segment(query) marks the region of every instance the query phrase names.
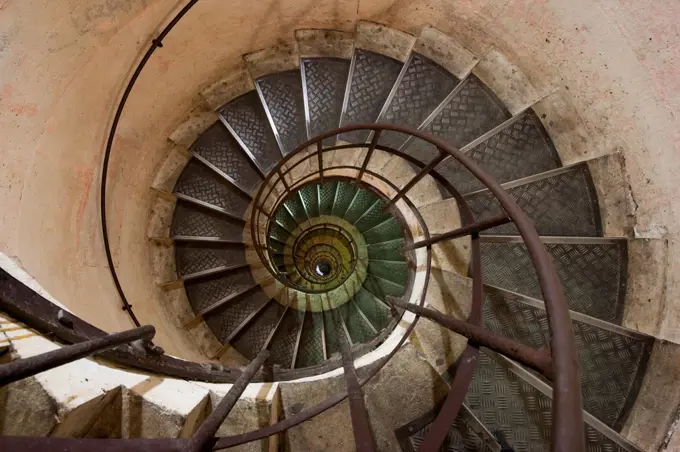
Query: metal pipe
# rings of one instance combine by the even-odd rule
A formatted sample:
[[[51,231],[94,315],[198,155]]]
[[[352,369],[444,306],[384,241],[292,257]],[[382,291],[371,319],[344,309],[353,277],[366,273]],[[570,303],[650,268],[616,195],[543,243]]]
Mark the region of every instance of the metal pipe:
[[[186,448],[186,452],[199,452],[210,449],[217,440],[215,435],[222,424],[257,371],[262,367],[269,355],[269,350],[263,349],[254,360],[249,363],[231,388],[206,420],[200,426],[193,435]]]
[[[349,338],[345,329],[340,326],[341,320],[339,312],[335,311],[336,325],[340,339],[340,348],[350,409],[350,414],[357,452],[372,452],[376,450],[375,441],[371,429],[368,414],[365,406],[363,394],[354,365]]]
[[[389,200],[385,207],[386,209],[392,206],[408,192],[412,188],[422,179],[432,171],[444,158],[447,154],[439,150],[439,154],[416,174],[393,198]]]
[[[358,181],[362,180],[363,175],[367,168],[370,160],[375,149],[378,143],[379,139],[381,135],[381,130],[377,130],[374,134],[369,147],[365,158],[356,179]]]
[[[446,240],[454,239],[469,235],[474,235],[484,230],[490,229],[494,227],[508,223],[512,221],[506,214],[501,214],[496,216],[441,234],[435,236],[429,239],[417,242],[410,245],[404,246],[403,250],[406,251],[413,250],[434,244]]]
[[[141,339],[152,339],[155,334],[155,328],[150,325],[146,325],[122,332],[110,334],[75,344],[62,347],[60,349],[27,358],[17,360],[0,366],[0,387],[48,370],[114,347]]]
[[[409,303],[402,302],[387,295],[387,302],[420,315],[441,325],[448,329],[466,337],[475,344],[486,347],[507,356],[540,372],[552,381],[555,375],[552,368],[552,358],[550,352],[544,349],[535,349],[513,339],[495,333],[481,326],[466,322],[446,315],[434,310]]]

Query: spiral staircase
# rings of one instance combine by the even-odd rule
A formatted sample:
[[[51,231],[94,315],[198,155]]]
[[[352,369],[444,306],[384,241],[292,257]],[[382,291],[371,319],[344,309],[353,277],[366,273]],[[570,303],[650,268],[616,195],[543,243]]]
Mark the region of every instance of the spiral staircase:
[[[197,135],[186,151],[175,149],[159,173],[164,182],[154,187],[159,194],[151,241],[173,254],[166,263],[177,275],[161,284],[168,295],[184,301],[183,329],[202,330],[214,371],[243,366],[269,355],[254,384],[264,399],[247,392],[238,403],[251,403],[228,417],[220,433],[237,435],[262,426],[260,408],[264,404],[268,423],[286,419],[343,390],[348,359],[353,357],[359,377],[367,376],[384,357],[390,359],[362,389],[371,432],[378,450],[419,450],[434,425],[448,391],[454,390],[468,354],[468,340],[424,316],[420,320],[403,304],[409,302],[455,318],[475,319],[472,249],[478,243],[484,294],[481,307],[484,328],[540,350],[552,345],[548,312],[530,251],[514,223],[500,220],[466,237],[445,238],[447,233],[470,224],[504,218],[504,211],[492,191],[459,161],[406,130],[431,134],[468,157],[499,182],[531,220],[554,264],[568,304],[578,356],[586,447],[588,451],[640,451],[621,432],[641,390],[655,338],[623,327],[629,264],[627,238],[605,235],[600,206],[606,196],[591,173],[593,160],[565,166],[538,114],[530,107],[509,109],[485,82],[489,75],[478,67],[480,59],[434,28],[426,28],[419,37],[360,20],[355,34],[329,30],[297,30],[294,43],[245,55],[243,70],[227,77],[202,93],[210,110],[198,131],[194,123],[186,127]],[[484,347],[473,359],[475,366],[464,401],[445,436],[443,451],[550,451],[553,437],[553,381],[537,370]],[[48,430],[35,433],[20,421],[36,415],[23,400],[36,388],[30,379],[3,388],[5,413],[3,435],[106,437],[188,437],[221,399],[208,383],[184,382],[204,395],[189,396],[184,415],[164,416],[162,406],[150,423],[161,427],[172,419],[173,428],[129,429],[121,419],[132,419],[129,389],[109,388],[95,409],[60,408],[59,421]],[[354,450],[353,419],[346,402],[276,436],[239,446],[245,450]],[[32,355],[16,346],[14,358]],[[146,409],[156,402],[139,395]],[[6,317],[19,333],[23,324]],[[407,331],[406,343],[397,341]]]

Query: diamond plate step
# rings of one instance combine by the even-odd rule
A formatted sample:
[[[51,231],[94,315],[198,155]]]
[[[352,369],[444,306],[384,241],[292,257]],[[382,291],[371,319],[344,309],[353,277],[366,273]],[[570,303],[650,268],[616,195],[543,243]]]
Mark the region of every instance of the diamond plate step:
[[[620,325],[623,319],[627,277],[627,239],[602,239],[543,237],[543,241],[561,281],[570,309],[602,320]],[[542,294],[534,268],[526,248],[520,237],[482,236],[481,248],[483,277],[485,283],[542,300]]]
[[[291,368],[298,337],[304,316],[304,312],[298,311],[290,308],[272,340],[272,344],[270,350],[270,356],[269,360],[272,364],[276,364],[286,368]]]
[[[593,237],[602,235],[602,228],[597,197],[587,164],[577,164],[515,181],[503,185],[522,210],[532,219],[539,234],[555,236],[580,236]],[[493,195],[487,189],[465,196],[477,221],[501,214],[501,208]],[[517,230],[514,224],[506,224],[482,232],[482,234],[494,234],[517,235]]]
[[[406,286],[408,281],[408,264],[402,260],[398,261],[369,260],[368,269],[368,273],[401,286]]]
[[[354,300],[357,306],[364,314],[373,326],[379,331],[387,326],[391,318],[390,309],[383,303],[377,300],[373,294],[363,287],[361,287],[354,296]]]
[[[466,79],[459,91],[432,117],[428,118],[421,130],[441,138],[449,143],[454,148],[459,149],[492,129],[510,117],[510,114],[496,97],[478,78],[471,74]],[[403,147],[406,152],[424,163],[429,163],[438,153],[435,147],[421,140],[412,140]],[[464,193],[457,183],[455,180],[457,189]]]
[[[271,127],[269,120],[258,95],[256,91],[251,91],[225,104],[218,111],[220,118],[242,146],[250,155],[254,161],[265,175],[281,158],[282,154]]]
[[[243,246],[221,246],[217,247],[213,244],[207,243],[185,242],[179,242],[175,244],[176,260],[176,266],[177,272],[180,277],[220,267],[231,267],[246,263],[245,254],[245,250]]]
[[[533,377],[506,360],[484,349],[480,354],[477,366],[465,402],[472,412],[490,432],[501,431],[515,452],[551,451],[552,399],[542,391],[549,393],[550,389],[531,380]],[[599,425],[596,420],[585,415],[586,451],[590,452],[609,451],[637,451],[637,448],[605,426]]]
[[[371,192],[365,189],[357,190],[346,212],[343,217],[348,223],[353,224],[358,220],[363,217],[366,212],[378,201],[378,197]]]
[[[259,92],[265,108],[271,119],[275,135],[282,151],[285,155],[307,140],[302,83],[300,69],[288,71],[260,77],[256,82],[256,86]]]
[[[618,430],[622,428],[631,408],[637,397],[655,338],[634,333],[621,329],[614,330],[605,328],[574,318],[572,325],[578,350],[581,375],[581,385],[584,409],[611,428]],[[523,302],[521,298],[511,300],[504,292],[487,289],[487,294],[484,305],[484,321],[486,328],[517,340],[535,348],[549,347],[551,337],[548,325],[547,314],[540,301],[535,300],[534,306]]]
[[[393,217],[363,232],[364,238],[367,244],[372,245],[392,241],[398,238],[402,238],[403,234],[400,225],[396,219]]]
[[[380,114],[378,122],[383,123],[403,125],[417,128],[439,105],[450,93],[459,82],[458,78],[424,56],[413,52],[405,64]],[[396,132],[383,132],[380,139],[379,144],[397,148],[405,142],[406,136]]]
[[[301,368],[319,364],[324,361],[325,352],[324,345],[325,340],[323,336],[324,325],[323,324],[323,313],[310,313],[306,316],[302,334],[300,340],[299,351],[295,368]]]
[[[226,213],[242,219],[250,201],[236,188],[227,182],[221,177],[198,161],[192,160],[185,168],[178,180],[174,188],[174,193],[192,198],[203,202],[222,210]]]
[[[350,60],[335,58],[311,58],[303,60],[301,65],[306,101],[308,128],[308,134],[310,138],[339,127],[344,96],[350,65]],[[335,137],[327,139],[324,143],[335,143]]]
[[[263,349],[268,338],[278,323],[284,313],[285,307],[276,302],[271,302],[268,306],[254,317],[248,324],[232,341],[233,347],[249,360],[253,360],[260,352]]]
[[[561,167],[561,163],[558,153],[538,119],[533,112],[525,112],[520,119],[509,127],[473,148],[466,153],[476,163],[501,183],[524,178]],[[454,185],[459,192],[464,194],[483,189],[483,184],[460,164],[454,159],[438,169],[441,174]]]
[[[171,227],[171,232],[172,236],[196,237],[210,237],[218,239],[242,242],[243,238],[243,225],[237,223],[216,212],[196,206],[188,204],[178,200],[173,216]]]
[[[190,149],[191,153],[213,165],[230,178],[247,192],[252,194],[262,179],[241,147],[223,124],[218,122],[213,125],[196,140]]]
[[[350,80],[344,103],[345,103],[341,121],[341,127],[349,124],[368,123],[375,122],[403,66],[402,62],[386,56],[363,49],[356,49],[350,70]],[[356,131],[341,135],[341,139],[348,142],[357,143],[366,141],[370,132],[366,131]]]
[[[346,212],[352,201],[357,190],[356,186],[347,182],[342,181],[338,183],[338,188],[332,209],[332,214],[344,218]]]
[[[445,452],[503,452],[497,440],[474,416],[464,404],[460,410],[441,447],[440,451]],[[397,430],[395,434],[399,440],[402,451],[407,452],[416,452],[420,449],[425,438],[431,429],[434,421],[439,411],[439,406],[419,419],[413,421]]]

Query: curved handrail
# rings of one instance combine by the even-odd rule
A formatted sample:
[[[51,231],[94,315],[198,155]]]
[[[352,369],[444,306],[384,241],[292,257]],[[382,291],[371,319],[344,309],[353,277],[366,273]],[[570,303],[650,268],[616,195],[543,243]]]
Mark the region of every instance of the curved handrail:
[[[285,157],[270,171],[270,175],[260,187],[254,201],[254,207],[251,211],[251,230],[253,238],[260,238],[256,230],[261,214],[268,214],[263,210],[268,197],[262,198],[266,188],[270,187],[269,194],[276,185],[269,180],[275,176],[285,181],[285,174],[307,159],[322,162],[321,154],[335,148],[323,149],[322,141],[346,133],[361,130],[369,130],[374,137],[371,143],[356,144],[351,147],[368,147],[368,153],[358,178],[360,178],[377,143],[377,137],[384,131],[399,132],[424,141],[436,147],[440,152],[454,158],[479,180],[495,197],[507,215],[515,224],[526,246],[536,272],[546,306],[551,342],[554,383],[553,413],[555,420],[552,431],[553,448],[556,452],[582,450],[584,433],[578,359],[567,302],[552,261],[532,222],[519,206],[494,178],[479,167],[472,159],[451,146],[443,140],[421,131],[398,125],[373,123],[349,125],[319,135],[303,143]],[[472,277],[476,284],[481,284],[481,268],[473,262]],[[315,149],[289,167],[283,170],[285,164],[307,149]],[[255,248],[264,262],[266,261],[259,246]],[[434,161],[424,167],[434,172]],[[275,271],[267,267],[274,277]]]
[[[553,424],[553,447],[555,451],[581,450],[584,435],[576,349],[571,331],[571,320],[562,288],[551,260],[530,220],[498,182],[479,168],[472,160],[458,151],[449,147],[444,141],[421,132],[387,124],[373,124],[345,127],[324,134],[305,143],[281,161],[277,168],[298,152],[326,138],[354,130],[371,130],[375,133],[384,130],[401,131],[428,142],[457,160],[489,189],[515,224],[524,240],[536,271],[545,302],[549,321],[555,378],[553,411],[555,420]],[[153,41],[133,73],[118,104],[107,140],[102,167],[102,179],[100,189],[100,209],[105,252],[113,280],[123,305],[123,310],[127,311],[135,325],[140,325],[122,288],[113,260],[108,235],[106,209],[106,193],[109,162],[118,125],[128,99],[142,71],[151,57],[167,35],[199,0],[190,0],[175,16]],[[482,292],[481,278],[473,278],[473,305],[480,309]],[[481,274],[478,255],[475,251],[476,240],[473,240],[473,274]],[[346,395],[327,400],[319,413],[345,399]],[[469,321],[480,323],[482,314],[473,312]],[[218,441],[218,447],[228,443],[229,438]],[[431,250],[428,246],[428,273],[431,255]],[[409,335],[405,334],[400,341],[401,346]],[[417,315],[407,334],[411,331],[417,321]],[[382,364],[388,361],[398,348],[395,349]],[[454,194],[459,203],[464,202],[461,197]],[[437,174],[433,167],[430,175]],[[425,290],[420,303],[424,303]],[[406,196],[404,200],[409,205],[410,201]],[[259,434],[263,434],[268,429],[262,429]],[[372,375],[379,371],[380,365]],[[282,427],[279,432],[289,427]]]
[[[116,288],[123,304],[123,310],[128,312],[134,324],[137,326],[141,325],[137,318],[132,310],[132,306],[128,301],[122,288],[114,263],[109,240],[106,217],[106,193],[108,172],[110,156],[119,122],[128,99],[142,71],[151,57],[157,49],[163,47],[162,41],[168,34],[199,0],[190,0],[174,17],[166,26],[154,40],[153,38],[150,46],[137,66],[127,85],[119,102],[109,133],[107,140],[102,167],[102,177],[100,189],[100,214],[105,252],[111,274]]]

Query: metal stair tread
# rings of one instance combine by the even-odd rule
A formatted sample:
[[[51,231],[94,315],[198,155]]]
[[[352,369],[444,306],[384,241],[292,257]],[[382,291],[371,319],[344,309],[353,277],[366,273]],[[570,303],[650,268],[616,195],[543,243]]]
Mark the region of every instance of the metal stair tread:
[[[570,236],[602,236],[602,228],[597,197],[588,168],[586,164],[576,164],[507,183],[502,185],[533,222],[539,235]],[[502,212],[500,205],[489,191],[485,189],[464,196],[472,211],[476,221],[489,218]],[[518,235],[517,229],[514,224],[506,224],[482,232],[481,234],[493,234]]]
[[[620,430],[637,395],[654,340],[653,338],[636,338],[621,335],[573,319],[572,324],[578,349],[581,372],[581,385],[584,409],[612,428]],[[484,322],[486,327],[493,331],[515,339],[536,348],[548,347],[550,343],[550,333],[547,320],[547,314],[544,310],[513,300],[508,299],[497,293],[491,294],[487,293],[484,305]]]
[[[267,173],[279,160],[282,154],[268,120],[267,115],[256,91],[250,91],[229,102],[218,110],[220,118],[263,173]]]
[[[351,61],[345,59],[324,57],[322,58],[306,58],[301,61],[301,65],[306,103],[308,130],[308,137],[312,137],[339,127],[344,95]],[[335,137],[325,140],[327,144],[335,142]]]
[[[347,91],[345,96],[341,126],[350,124],[375,122],[401,70],[403,63],[387,56],[361,49],[356,49],[352,61]],[[356,131],[341,135],[341,139],[348,142],[365,142],[369,136],[369,131]]]
[[[377,122],[383,123],[398,124],[414,127],[418,127],[429,114],[442,102],[458,83],[459,79],[434,62],[416,52],[412,52],[404,66],[381,112]],[[382,133],[379,144],[398,148],[406,139],[401,133]]]
[[[597,318],[620,325],[623,318],[627,279],[627,243],[625,239],[615,241],[609,239],[603,243],[593,243],[592,239],[580,242],[566,243],[562,240],[555,243],[547,237],[542,237],[548,252],[551,256],[565,293],[570,309]],[[536,274],[525,246],[522,242],[510,237],[512,241],[508,242],[487,241],[486,237],[482,235],[481,250],[483,276],[485,283],[542,300],[542,295]]]
[[[305,118],[304,104],[301,75],[299,69],[266,75],[258,79],[255,83],[269,117],[270,117],[276,138],[284,155],[288,153],[307,140]]]

